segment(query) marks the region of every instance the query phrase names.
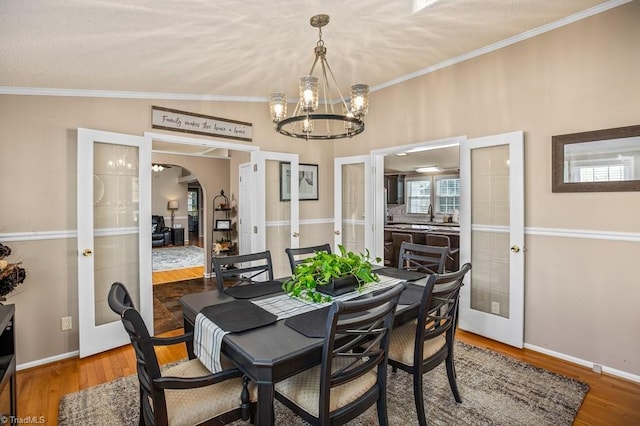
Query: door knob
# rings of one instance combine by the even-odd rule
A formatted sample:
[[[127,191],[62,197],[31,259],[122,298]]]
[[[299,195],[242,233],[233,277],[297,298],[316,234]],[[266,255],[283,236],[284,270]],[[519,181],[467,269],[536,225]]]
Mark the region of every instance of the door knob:
[[[335,230],[334,233],[336,235],[340,235],[340,231],[339,230]]]
[[[297,232],[293,232],[293,237],[297,237],[295,238],[299,237],[299,233]]]
[[[518,253],[520,251],[520,247],[518,245],[515,245],[511,246],[511,251],[515,253]]]
[[[92,250],[90,249],[84,249],[83,254],[83,256],[88,257],[92,255]]]

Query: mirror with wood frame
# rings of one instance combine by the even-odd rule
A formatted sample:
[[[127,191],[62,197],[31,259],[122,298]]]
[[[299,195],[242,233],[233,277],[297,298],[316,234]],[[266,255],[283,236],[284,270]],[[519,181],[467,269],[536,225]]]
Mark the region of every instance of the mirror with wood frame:
[[[603,192],[626,191],[640,191],[640,125],[553,136],[552,141],[552,192]]]

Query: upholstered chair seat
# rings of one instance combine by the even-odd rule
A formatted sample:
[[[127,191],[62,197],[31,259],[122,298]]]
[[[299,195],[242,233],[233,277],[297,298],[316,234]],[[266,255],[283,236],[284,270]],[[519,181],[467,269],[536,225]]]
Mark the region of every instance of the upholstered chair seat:
[[[166,405],[169,425],[178,426],[197,425],[228,412],[232,412],[239,404],[242,390],[242,379],[238,378],[220,382],[209,386],[197,388],[174,390],[169,389],[165,390]],[[162,377],[177,377],[184,378],[205,376],[211,374],[199,360],[195,359],[181,363],[162,372]],[[257,401],[257,394],[256,387],[253,383],[249,383],[250,401],[253,402]]]
[[[315,417],[319,417],[319,410],[318,403],[320,399],[320,367],[319,365],[275,384],[276,391],[277,391],[305,411],[311,414]],[[353,402],[362,396],[375,385],[377,379],[375,369],[360,377],[343,385],[335,387],[331,389],[329,411],[332,412]],[[337,359],[332,369],[334,372],[347,365],[347,359]]]
[[[390,343],[389,352],[389,358],[393,359],[407,365],[412,366],[414,362],[415,341],[417,321],[413,321],[393,330]],[[431,357],[446,345],[446,339],[444,335],[439,335],[432,339],[424,341],[423,348],[423,358],[426,359]]]

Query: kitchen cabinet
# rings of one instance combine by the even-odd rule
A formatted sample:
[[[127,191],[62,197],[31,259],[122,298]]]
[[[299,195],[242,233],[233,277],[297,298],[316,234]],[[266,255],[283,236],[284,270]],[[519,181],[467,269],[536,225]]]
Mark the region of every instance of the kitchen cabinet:
[[[395,205],[404,204],[404,193],[405,175],[401,174],[396,174],[392,175],[385,175],[385,187],[387,190],[387,201],[386,199],[388,205]]]

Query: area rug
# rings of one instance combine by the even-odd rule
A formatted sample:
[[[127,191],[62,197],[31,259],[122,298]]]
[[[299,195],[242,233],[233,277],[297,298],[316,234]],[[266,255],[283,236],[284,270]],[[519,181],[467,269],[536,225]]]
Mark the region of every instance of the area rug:
[[[161,247],[152,249],[152,259],[153,257],[152,269],[154,272],[202,266],[204,265],[204,249],[197,246],[180,246],[178,247]]]
[[[571,425],[588,390],[587,384],[521,362],[493,352],[458,342],[456,348],[456,363],[459,388],[463,401],[460,405],[456,403],[450,390],[444,364],[424,375],[425,402],[428,422],[432,425]],[[58,421],[60,426],[101,425],[130,425],[138,423],[138,390],[136,376],[129,376],[64,396],[60,399]],[[400,371],[393,373],[389,369],[388,392],[389,425],[412,425],[417,423],[410,375]],[[302,425],[306,424],[276,401],[275,406],[276,425]],[[378,423],[375,408],[375,406],[349,424],[366,426]],[[232,425],[249,424],[238,421]]]

